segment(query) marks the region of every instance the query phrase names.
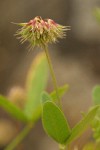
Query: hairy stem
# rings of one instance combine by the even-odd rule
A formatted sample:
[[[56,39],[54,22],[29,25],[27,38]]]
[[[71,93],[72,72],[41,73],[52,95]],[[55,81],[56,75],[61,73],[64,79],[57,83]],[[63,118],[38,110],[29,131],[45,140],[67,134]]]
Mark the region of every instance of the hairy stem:
[[[24,138],[26,137],[29,132],[33,127],[33,124],[28,124],[17,136],[4,150],[14,150],[15,146],[16,148],[18,144],[19,145]]]
[[[61,104],[58,91],[58,87],[57,82],[54,71],[51,61],[51,58],[50,58],[47,46],[44,46],[44,49],[47,59],[50,70],[50,71],[52,78],[52,79],[56,93],[58,101],[58,104],[61,108]]]

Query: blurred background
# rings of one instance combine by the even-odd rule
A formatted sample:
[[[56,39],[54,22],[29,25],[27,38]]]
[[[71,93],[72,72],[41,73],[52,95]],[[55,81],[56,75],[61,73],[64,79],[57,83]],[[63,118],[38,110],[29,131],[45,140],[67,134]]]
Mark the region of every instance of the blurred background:
[[[57,44],[49,45],[50,53],[58,82],[59,85],[64,85],[62,84],[68,83],[70,87],[69,92],[64,96],[63,101],[63,107],[65,114],[69,121],[72,128],[81,118],[81,111],[87,111],[92,104],[92,100],[91,93],[93,88],[96,84],[100,84],[100,25],[97,21],[93,13],[96,7],[100,7],[100,1],[98,0],[49,0],[51,1],[45,0],[0,0],[0,94],[8,96],[10,92],[18,87],[23,91],[25,85],[25,81],[29,66],[36,55],[40,51],[37,47],[32,51],[28,51],[27,47],[27,43],[21,45],[20,42],[13,36],[18,28],[18,27],[10,22],[16,22],[16,23],[28,21],[36,16],[42,16],[42,18],[50,18],[54,20],[58,23],[66,26],[71,26],[71,30],[67,32],[67,38],[62,40]],[[42,128],[41,121],[39,121],[36,126],[29,135],[23,143],[19,146],[18,150],[56,150],[58,149],[56,143],[49,138],[45,134]],[[0,118],[1,116],[0,125],[0,144],[1,150],[14,138],[17,132],[17,122],[10,118],[5,111],[0,108]],[[79,146],[79,150],[81,150],[83,145],[89,140],[91,140],[91,132],[87,132],[79,139],[74,143]],[[48,91],[52,90],[52,84],[50,79],[47,86]]]

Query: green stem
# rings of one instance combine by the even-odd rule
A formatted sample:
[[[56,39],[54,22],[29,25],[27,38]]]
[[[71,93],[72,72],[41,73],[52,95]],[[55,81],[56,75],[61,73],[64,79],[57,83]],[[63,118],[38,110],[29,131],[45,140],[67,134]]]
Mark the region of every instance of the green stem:
[[[65,150],[66,146],[61,144],[59,144],[59,150]]]
[[[69,150],[70,150],[70,145],[65,145],[59,144],[59,150],[66,150],[64,149]]]
[[[47,59],[50,70],[53,82],[56,93],[58,99],[58,103],[61,108],[61,104],[58,92],[58,87],[57,82],[54,71],[51,61],[51,58],[50,58],[47,46],[44,46],[44,49]]]
[[[16,148],[17,146],[26,136],[33,127],[33,124],[29,124],[21,131],[23,132],[20,132],[14,140],[3,150],[14,150],[15,146]]]

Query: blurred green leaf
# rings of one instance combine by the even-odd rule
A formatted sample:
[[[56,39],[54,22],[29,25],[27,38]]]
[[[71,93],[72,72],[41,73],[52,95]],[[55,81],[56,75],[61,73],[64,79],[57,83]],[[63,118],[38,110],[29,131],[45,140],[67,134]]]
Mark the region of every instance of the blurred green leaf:
[[[27,88],[26,92],[27,96],[27,100],[26,102],[24,111],[27,116],[30,120],[30,121],[33,120],[37,120],[40,116],[41,110],[41,106],[40,102],[41,96],[42,91],[45,89],[47,83],[48,73],[48,67],[46,58],[45,53],[42,53],[38,55],[33,62],[29,72],[26,84],[26,88]]]
[[[89,143],[85,145],[83,149],[84,150],[97,150],[95,148],[95,144],[93,143]]]
[[[93,137],[95,138],[96,142],[100,142],[100,108],[99,110],[99,114],[98,116],[98,112],[96,116],[93,120],[92,124],[90,125],[92,125],[93,133]]]
[[[100,85],[96,86],[93,90],[93,101],[95,105],[100,105]]]
[[[96,143],[96,149],[94,150],[100,150],[100,142],[98,143]]]
[[[93,121],[91,125],[92,127],[93,132],[93,136],[95,140],[97,143],[100,142],[100,116],[99,118],[97,114]]]
[[[92,122],[94,118],[95,117],[98,110],[99,108],[100,110],[100,106],[96,106],[92,108],[91,109],[85,117],[77,124],[76,125],[73,129],[72,128],[71,134],[67,141],[67,143],[70,143],[81,135],[89,126]]]
[[[45,102],[43,106],[43,110],[42,119],[44,129],[49,136],[53,138],[53,139],[59,143],[64,144],[69,136],[70,134],[70,129],[68,123],[65,118],[64,114],[61,111],[58,106],[57,106],[52,102]]]
[[[93,12],[94,15],[97,21],[100,22],[100,8],[95,8]]]
[[[46,92],[44,92],[46,91],[42,92],[41,97],[42,104],[43,104],[48,101],[52,101],[52,99],[50,95]]]
[[[21,110],[21,109],[16,106],[8,100],[3,96],[0,95],[0,106],[4,109],[11,115],[15,118],[21,121],[26,122],[28,121],[27,117],[25,115]]]
[[[92,124],[93,134],[94,139],[95,137],[96,142],[100,142],[100,107],[94,119],[93,120]],[[94,105],[100,105],[100,85],[96,86],[93,90],[93,94],[91,95],[93,95],[93,99]]]
[[[61,86],[63,87],[58,87],[58,91],[59,97],[62,97],[69,89],[69,85],[65,84],[67,85]],[[51,96],[53,101],[56,101],[57,99],[56,91],[54,91],[50,94]]]
[[[83,149],[84,150],[100,150],[100,142],[99,144],[95,142],[96,143],[91,142],[87,144],[86,144]]]
[[[47,101],[54,101],[54,103],[57,99],[56,91],[55,90],[49,94],[47,92],[43,91],[45,92],[42,92],[41,98],[42,96],[42,101],[43,103]],[[67,85],[65,85],[61,87],[58,87],[58,93],[61,98],[69,88],[69,86]]]

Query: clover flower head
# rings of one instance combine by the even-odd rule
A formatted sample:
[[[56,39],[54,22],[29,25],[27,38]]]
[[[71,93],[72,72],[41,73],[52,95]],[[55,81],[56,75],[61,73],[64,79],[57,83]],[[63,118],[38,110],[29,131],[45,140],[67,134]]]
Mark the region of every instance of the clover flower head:
[[[70,29],[66,26],[63,26],[54,22],[53,20],[49,19],[43,19],[39,16],[36,17],[28,22],[29,23],[18,23],[20,24],[17,24],[21,26],[21,30],[20,28],[16,33],[16,34],[21,41],[23,43],[27,41],[29,42],[31,47],[37,46],[44,47],[42,46],[49,44],[47,43],[52,43],[58,41],[58,38],[64,38],[65,36],[65,31]]]

